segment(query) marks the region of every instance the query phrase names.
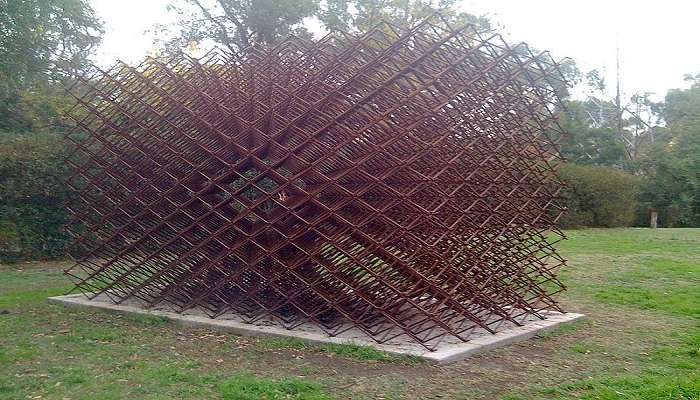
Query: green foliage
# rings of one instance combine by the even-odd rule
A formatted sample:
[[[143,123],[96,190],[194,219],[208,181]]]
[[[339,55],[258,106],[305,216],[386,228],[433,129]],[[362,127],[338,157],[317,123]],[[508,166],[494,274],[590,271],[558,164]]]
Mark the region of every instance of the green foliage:
[[[225,0],[205,1],[199,0],[173,0],[166,8],[178,17],[175,26],[156,26],[165,51],[172,52],[189,47],[193,43],[211,41],[224,46],[233,51],[240,51],[254,44],[274,45],[284,38],[292,34],[302,37],[312,37],[305,21],[315,17],[326,30],[364,31],[382,21],[388,21],[398,26],[412,27],[420,21],[436,12],[440,12],[452,23],[456,25],[470,23],[486,29],[491,28],[488,19],[457,10],[457,0],[426,1],[412,0],[331,0],[327,1],[311,0],[286,0],[282,1],[258,0]]]
[[[100,38],[103,31],[100,23],[86,0],[24,0],[20,1],[0,0],[0,28],[4,34],[0,38],[0,75],[3,80],[11,80],[19,85],[39,80],[45,80],[46,76],[55,79],[74,69],[81,67],[90,51],[100,43]]]
[[[213,1],[191,0],[175,0],[167,5],[167,10],[177,16],[177,23],[172,26],[158,25],[156,28],[162,38],[163,46],[166,51],[175,51],[188,47],[190,44],[209,40],[226,47],[232,51],[239,51],[248,47],[254,43],[273,45],[280,39],[292,34],[310,38],[310,34],[302,22],[305,18],[310,17],[319,10],[318,0],[219,0]]]
[[[386,21],[398,26],[410,28],[438,11],[456,26],[471,24],[486,29],[490,29],[489,20],[483,16],[477,16],[457,10],[458,1],[454,0],[431,1],[417,0],[328,0],[317,16],[327,30],[360,31],[366,31],[381,21]]]
[[[14,90],[10,92],[3,92],[0,88],[0,132],[61,132],[66,130],[69,126],[62,116],[66,109],[74,103],[59,84],[42,83],[38,82],[30,88]],[[5,81],[0,80],[0,85],[5,85]]]
[[[662,226],[673,227],[681,227],[700,226],[700,75],[689,79],[693,82],[690,88],[683,90],[672,90],[668,92],[663,110],[666,127],[660,131],[656,143],[650,148],[648,159],[640,165],[647,178],[644,183],[640,196],[645,208],[656,208],[659,213],[659,222]]]
[[[687,227],[700,226],[700,75],[686,77],[692,83],[688,89],[675,89],[668,92],[664,103],[655,103],[649,100],[648,93],[633,95],[629,106],[623,106],[627,113],[624,118],[619,118],[616,102],[603,100],[605,84],[596,70],[585,75],[594,94],[585,101],[570,100],[567,105],[568,113],[562,113],[561,124],[568,135],[562,138],[562,154],[568,159],[578,164],[612,166],[630,171],[641,177],[637,199],[640,203],[636,217],[636,224],[647,226],[649,219],[649,211],[654,208],[659,214],[658,225],[668,227]],[[584,218],[577,225],[589,224]],[[644,112],[648,113],[647,121],[641,116]],[[662,118],[666,126],[657,125]]]
[[[612,166],[620,163],[625,157],[625,148],[615,133],[615,128],[609,125],[593,126],[589,123],[589,114],[596,112],[593,108],[590,100],[585,102],[572,100],[567,103],[567,112],[561,113],[561,124],[567,134],[561,142],[561,154],[569,160],[579,164]],[[600,117],[599,120],[610,120],[610,118]]]
[[[0,261],[15,260],[20,258],[55,257],[62,256],[67,237],[63,227],[67,216],[63,206],[68,191],[62,181],[65,170],[62,145],[57,135],[49,134],[15,135],[17,134],[0,133]]]
[[[61,117],[66,108],[73,104],[64,91],[63,86],[74,72],[86,68],[87,56],[100,42],[103,31],[101,24],[86,0],[30,0],[16,1],[0,0],[0,117],[0,261],[27,258],[63,256],[66,237],[63,226],[67,215],[62,207],[67,193],[61,179],[65,171],[62,146],[55,133],[64,131],[69,127]]]
[[[54,124],[66,102],[60,89],[56,89],[57,83],[65,79],[77,70],[85,69],[87,56],[100,42],[103,31],[101,24],[86,0],[0,0],[0,85],[0,131],[35,131]]]
[[[635,198],[639,184],[639,178],[621,171],[606,167],[578,165],[570,163],[561,165],[559,176],[568,184],[561,194],[568,211],[560,221],[563,227],[609,227],[628,226],[634,221],[637,203]]]

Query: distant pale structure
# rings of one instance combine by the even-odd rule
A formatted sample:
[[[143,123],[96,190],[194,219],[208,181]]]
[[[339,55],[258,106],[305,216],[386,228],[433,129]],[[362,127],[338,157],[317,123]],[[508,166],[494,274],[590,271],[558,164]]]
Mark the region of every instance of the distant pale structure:
[[[248,323],[269,319],[290,329],[311,323],[333,337],[354,328],[380,343],[402,337],[433,350],[445,337],[467,342],[475,331],[497,332],[503,324],[518,324],[560,308],[552,296],[564,289],[554,273],[563,262],[550,244],[563,236],[554,225],[563,211],[555,199],[562,186],[552,165],[559,159],[555,138],[559,137],[557,91],[565,86],[557,65],[547,54],[533,55],[525,45],[510,47],[499,36],[477,32],[471,26],[453,30],[436,15],[408,32],[383,23],[361,36],[337,33],[315,42],[292,37],[272,49],[252,48],[241,54],[214,52],[199,60],[182,54],[166,62],[150,58],[136,68],[122,64],[84,79],[71,90],[79,102],[69,113],[80,129],[65,136],[72,150],[67,160],[74,173],[68,182],[74,193],[69,205],[75,265],[66,272],[89,298],[103,293],[116,302],[136,298],[147,305],[168,304],[177,312],[199,307],[213,318],[232,312]]]

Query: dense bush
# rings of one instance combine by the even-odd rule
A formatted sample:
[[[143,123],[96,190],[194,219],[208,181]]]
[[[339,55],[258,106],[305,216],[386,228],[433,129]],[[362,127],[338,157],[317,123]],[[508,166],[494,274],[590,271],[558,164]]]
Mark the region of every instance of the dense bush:
[[[607,167],[587,166],[570,163],[561,166],[559,176],[566,181],[567,185],[562,194],[565,204],[568,208],[568,212],[560,221],[562,226],[566,228],[587,227],[615,227],[631,225],[635,219],[635,214],[638,207],[636,196],[640,182],[639,178],[633,175]]]
[[[661,164],[654,173],[644,179],[638,196],[640,204],[636,225],[649,225],[649,210],[654,209],[658,211],[658,227],[700,227],[700,186],[693,185],[681,169],[671,170]],[[700,177],[700,172],[694,173]]]
[[[22,258],[41,258],[62,256],[67,238],[63,228],[66,218],[66,213],[63,207],[67,192],[62,180],[65,169],[63,162],[63,150],[60,138],[54,134],[28,134],[0,133],[0,261],[11,261]]]

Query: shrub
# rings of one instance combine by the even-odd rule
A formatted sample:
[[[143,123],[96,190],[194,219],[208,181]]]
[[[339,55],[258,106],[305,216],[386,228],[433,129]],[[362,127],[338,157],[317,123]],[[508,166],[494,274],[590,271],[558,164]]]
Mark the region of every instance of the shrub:
[[[562,193],[562,199],[569,210],[559,222],[564,228],[590,227],[611,227],[630,226],[634,221],[637,208],[636,194],[641,180],[635,176],[612,168],[580,165],[570,163],[561,165],[559,175],[567,184]]]
[[[0,133],[0,261],[14,261],[24,258],[41,258],[54,257],[63,255],[67,236],[63,228],[67,215],[63,207],[68,192],[62,180],[65,170],[63,162],[63,147],[60,138],[54,134],[30,134]]]

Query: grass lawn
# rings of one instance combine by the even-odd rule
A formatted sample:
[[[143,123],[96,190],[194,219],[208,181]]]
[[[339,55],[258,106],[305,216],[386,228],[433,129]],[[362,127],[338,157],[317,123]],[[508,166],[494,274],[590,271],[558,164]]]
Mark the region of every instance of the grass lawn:
[[[44,303],[46,296],[61,294],[69,287],[60,270],[65,266],[55,262],[0,265],[0,399],[298,399],[527,399],[700,399],[700,229],[613,229],[570,231],[560,250],[570,263],[561,276],[570,289],[560,298],[568,310],[587,313],[588,319],[541,337],[443,367],[428,366],[411,358],[396,358],[359,346],[309,346],[294,340],[253,339],[193,329],[181,330],[158,318],[118,316],[95,311],[78,311]]]

